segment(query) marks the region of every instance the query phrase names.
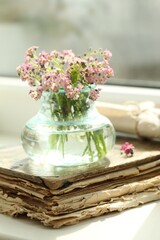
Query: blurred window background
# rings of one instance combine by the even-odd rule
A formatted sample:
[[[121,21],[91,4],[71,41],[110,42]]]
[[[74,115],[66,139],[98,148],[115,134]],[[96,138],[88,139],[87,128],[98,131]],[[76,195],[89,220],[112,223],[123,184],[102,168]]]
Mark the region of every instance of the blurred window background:
[[[23,62],[24,53],[28,47],[35,45],[40,47],[40,51],[44,49],[47,51],[55,50],[71,49],[77,53],[80,54],[88,50],[90,47],[108,49],[112,52],[113,56],[111,61],[111,65],[115,72],[115,78],[109,81],[112,84],[129,85],[151,87],[160,87],[160,29],[159,25],[160,21],[160,0],[154,0],[76,0],[0,0],[0,76],[16,76],[16,67]]]

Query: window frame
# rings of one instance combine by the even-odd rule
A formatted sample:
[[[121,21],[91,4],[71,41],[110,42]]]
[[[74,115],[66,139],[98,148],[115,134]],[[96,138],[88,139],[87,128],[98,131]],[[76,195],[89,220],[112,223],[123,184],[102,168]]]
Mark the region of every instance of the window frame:
[[[152,101],[159,105],[160,105],[160,89],[156,88],[146,87],[148,88],[142,87],[125,86],[108,84],[104,85],[100,85],[97,87],[101,88],[100,96],[101,97],[97,100],[105,102],[110,102],[122,104],[126,102],[131,100],[139,102],[144,101]],[[19,88],[23,88],[24,91],[28,91],[26,90],[29,89],[28,85],[24,82],[22,82],[19,78],[9,77],[0,77],[0,87],[4,87],[9,88],[11,92],[12,92],[10,88],[13,87],[15,92],[15,87],[17,87],[17,92]]]
[[[0,128],[0,134],[12,134],[16,136],[20,136],[21,129],[23,128],[25,122],[36,114],[39,108],[40,102],[38,101],[34,101],[28,94],[29,90],[29,86],[24,82],[17,78],[12,78],[0,77],[0,108],[1,116],[0,123],[1,121]],[[111,85],[102,85],[98,87],[102,89],[99,100],[97,101],[119,104],[123,104],[132,101],[138,102],[149,101],[155,102],[156,106],[160,108],[160,89],[145,88],[135,87],[119,86]]]
[[[102,89],[101,95],[99,100],[105,102],[111,102],[116,103],[123,104],[128,101],[134,101],[138,102],[147,101],[151,101],[155,102],[155,104],[160,106],[160,89],[151,88],[137,87],[128,86],[110,85],[103,85],[105,86],[100,86]]]

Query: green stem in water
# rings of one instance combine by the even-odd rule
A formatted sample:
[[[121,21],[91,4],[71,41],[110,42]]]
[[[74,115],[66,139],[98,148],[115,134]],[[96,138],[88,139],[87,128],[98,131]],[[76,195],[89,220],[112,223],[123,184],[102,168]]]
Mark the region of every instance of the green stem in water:
[[[97,132],[95,133],[94,133],[91,135],[93,140],[98,154],[98,158],[101,158],[102,156],[101,147],[100,149],[98,134],[97,136]]]
[[[106,155],[107,151],[103,136],[103,130],[98,130],[100,131],[93,132],[92,136],[96,149],[97,150],[99,159],[101,159],[104,155],[105,153]]]
[[[106,155],[107,151],[106,144],[105,143],[103,135],[103,130],[100,130],[99,137],[99,139],[103,149],[103,151]]]
[[[92,161],[93,161],[93,152],[91,146],[91,132],[86,132],[87,142],[88,149],[89,153],[90,156]]]
[[[89,106],[88,105],[86,101],[88,96],[85,93],[81,95],[80,96],[78,100],[68,100],[65,94],[61,93],[55,93],[53,96],[51,103],[53,102],[54,103],[54,107],[50,106],[51,112],[53,119],[56,117],[59,122],[70,121],[76,122],[76,120],[79,120],[87,111]],[[92,161],[94,160],[94,152],[97,152],[98,158],[101,159],[107,152],[103,134],[103,129],[99,130],[87,132],[85,134],[86,142],[87,140],[86,146],[83,152],[82,157],[87,153]],[[63,125],[63,124],[58,127],[58,129],[61,133],[57,134],[53,134],[51,135],[49,140],[50,144],[50,149],[59,150],[60,150],[64,158],[65,155],[65,145],[68,140],[69,135],[68,135],[66,131],[70,131],[70,125]],[[76,124],[71,127],[76,127]],[[83,126],[82,129],[83,131]]]

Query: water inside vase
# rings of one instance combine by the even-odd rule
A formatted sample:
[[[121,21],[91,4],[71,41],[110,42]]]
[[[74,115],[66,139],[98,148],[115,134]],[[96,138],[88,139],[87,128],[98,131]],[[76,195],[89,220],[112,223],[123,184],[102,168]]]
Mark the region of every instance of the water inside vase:
[[[115,135],[111,124],[106,125],[106,124],[97,129],[93,127],[85,131],[84,130],[54,131],[51,129],[45,130],[47,129],[42,129],[38,131],[35,130],[26,126],[22,135],[22,143],[25,150],[31,159],[33,159],[37,164],[40,163],[50,164],[56,166],[77,166],[91,163],[103,158],[112,148],[115,142]]]

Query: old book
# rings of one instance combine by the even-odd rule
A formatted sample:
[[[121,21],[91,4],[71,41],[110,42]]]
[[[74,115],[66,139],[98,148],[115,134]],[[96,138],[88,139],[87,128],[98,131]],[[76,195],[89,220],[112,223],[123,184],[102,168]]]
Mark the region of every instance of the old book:
[[[106,158],[101,161],[86,166],[72,167],[56,167],[48,168],[44,165],[35,164],[32,160],[27,157],[20,146],[3,149],[0,150],[0,212],[6,214],[13,216],[20,214],[26,214],[28,217],[40,220],[44,225],[56,228],[66,225],[75,224],[81,220],[101,215],[114,211],[121,211],[128,208],[135,207],[141,204],[160,199],[160,143],[145,141],[134,139],[131,140],[135,147],[135,153],[133,157],[127,158],[120,154],[120,147],[123,142],[127,140],[122,138],[117,140],[114,150],[108,154]]]

